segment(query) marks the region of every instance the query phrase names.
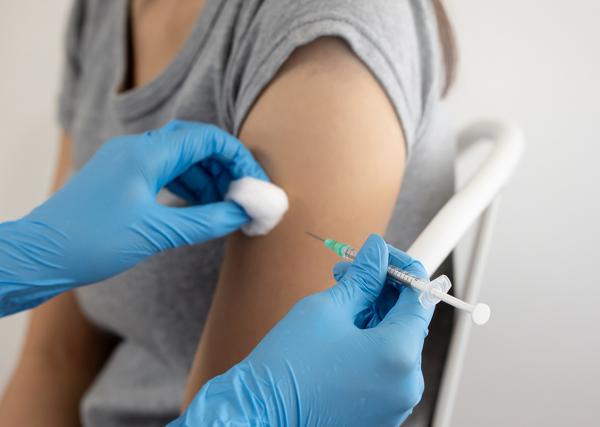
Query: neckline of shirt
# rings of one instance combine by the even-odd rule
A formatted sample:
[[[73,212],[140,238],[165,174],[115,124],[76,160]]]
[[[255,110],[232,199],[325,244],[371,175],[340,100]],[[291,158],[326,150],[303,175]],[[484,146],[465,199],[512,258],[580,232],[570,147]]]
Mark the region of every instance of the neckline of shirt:
[[[155,109],[171,95],[193,63],[199,51],[203,48],[214,20],[225,2],[207,0],[198,17],[192,31],[175,57],[156,78],[141,86],[123,91],[119,91],[127,71],[128,62],[127,53],[127,29],[129,13],[129,1],[119,2],[119,21],[116,47],[114,51],[114,62],[118,71],[113,82],[111,92],[111,99],[115,110],[119,118],[125,121],[131,121]]]

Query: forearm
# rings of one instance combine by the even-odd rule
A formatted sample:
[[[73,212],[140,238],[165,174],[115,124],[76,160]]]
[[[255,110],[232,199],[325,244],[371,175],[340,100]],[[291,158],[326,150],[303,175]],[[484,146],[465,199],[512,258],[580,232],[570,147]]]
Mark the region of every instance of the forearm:
[[[112,350],[114,343],[113,338],[93,327],[83,316],[79,310],[75,297],[72,293],[65,293],[33,311],[24,346],[19,362],[0,402],[0,426],[79,426],[79,404],[83,395],[94,379]]]
[[[10,382],[0,405],[0,425],[12,426],[45,427],[59,426],[64,427],[79,426],[79,405],[81,397],[91,382],[93,376],[91,372],[86,373],[69,364],[67,357],[61,361],[47,355],[40,354],[23,357]]]

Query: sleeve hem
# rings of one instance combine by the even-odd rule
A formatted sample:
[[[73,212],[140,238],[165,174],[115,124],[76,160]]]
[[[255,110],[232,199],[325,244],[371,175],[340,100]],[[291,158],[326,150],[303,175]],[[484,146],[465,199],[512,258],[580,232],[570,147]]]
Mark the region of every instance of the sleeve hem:
[[[369,30],[359,23],[337,17],[321,18],[305,21],[294,27],[277,39],[259,62],[261,65],[252,73],[253,77],[249,81],[242,89],[239,103],[234,119],[234,134],[239,134],[242,125],[250,110],[262,92],[285,62],[296,49],[312,42],[321,37],[331,36],[340,38],[348,44],[354,53],[367,67],[382,87],[393,106],[399,121],[404,137],[407,159],[410,155],[414,144],[417,125],[408,105],[401,79],[394,70],[392,65],[393,61],[384,51],[369,33]]]

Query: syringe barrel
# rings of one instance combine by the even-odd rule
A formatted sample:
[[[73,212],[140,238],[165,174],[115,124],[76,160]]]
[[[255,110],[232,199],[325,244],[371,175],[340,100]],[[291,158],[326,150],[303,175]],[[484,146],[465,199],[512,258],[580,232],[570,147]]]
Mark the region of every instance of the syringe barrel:
[[[387,270],[388,275],[404,284],[411,286],[423,292],[427,291],[428,287],[427,282],[421,280],[412,276],[398,268],[397,267],[389,266]],[[342,252],[344,258],[351,260],[355,259],[357,255],[357,251],[352,247],[347,245],[341,249],[341,254]]]
[[[411,286],[421,291],[427,291],[427,282],[424,281],[412,276],[396,267],[391,266],[387,268],[388,275],[399,281],[403,283]]]

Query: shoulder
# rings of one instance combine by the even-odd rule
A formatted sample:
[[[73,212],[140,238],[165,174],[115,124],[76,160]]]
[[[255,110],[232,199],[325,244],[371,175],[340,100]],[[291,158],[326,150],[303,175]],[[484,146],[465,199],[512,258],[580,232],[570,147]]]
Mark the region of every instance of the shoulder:
[[[393,107],[380,84],[344,42],[336,38],[324,37],[296,49],[257,99],[242,126],[240,136],[242,140],[259,158],[274,180],[293,185],[287,179],[296,176],[298,181],[292,186],[298,186],[304,179],[303,174],[309,166],[312,178],[328,176],[333,180],[338,175],[331,170],[332,161],[345,165],[344,176],[365,176],[369,173],[359,171],[365,164],[378,165],[373,170],[381,178],[390,174],[394,176],[382,180],[392,183],[398,182],[404,155],[402,127]]]
[[[343,36],[348,32],[355,31],[368,38],[375,44],[384,44],[389,48],[400,45],[428,43],[437,38],[435,11],[430,0],[299,0],[263,0],[253,14],[251,27],[259,27],[263,34],[271,39],[275,36],[284,37],[302,30],[317,32],[321,29],[326,32],[339,33]]]
[[[347,18],[357,21],[368,22],[375,19],[379,24],[392,23],[400,21],[427,19],[429,15],[434,18],[434,11],[430,0],[371,0],[367,1],[361,0],[253,0],[257,5],[255,17],[260,18],[264,16],[277,16],[280,23],[288,23],[297,22],[302,19],[320,18],[328,16],[333,19],[340,19]]]
[[[374,0],[370,1],[336,0],[265,0],[253,11],[252,18],[244,28],[242,41],[237,44],[246,61],[232,63],[239,71],[230,75],[239,76],[240,80],[234,86],[240,91],[235,94],[234,131],[238,131],[245,116],[260,94],[281,69],[285,71],[297,67],[316,67],[324,71],[333,65],[337,66],[336,70],[353,70],[353,64],[360,64],[372,74],[383,88],[393,105],[406,132],[406,142],[410,146],[415,140],[428,109],[438,99],[441,71],[441,65],[434,11],[429,1]],[[342,43],[330,41],[321,42],[322,38],[335,38]]]

